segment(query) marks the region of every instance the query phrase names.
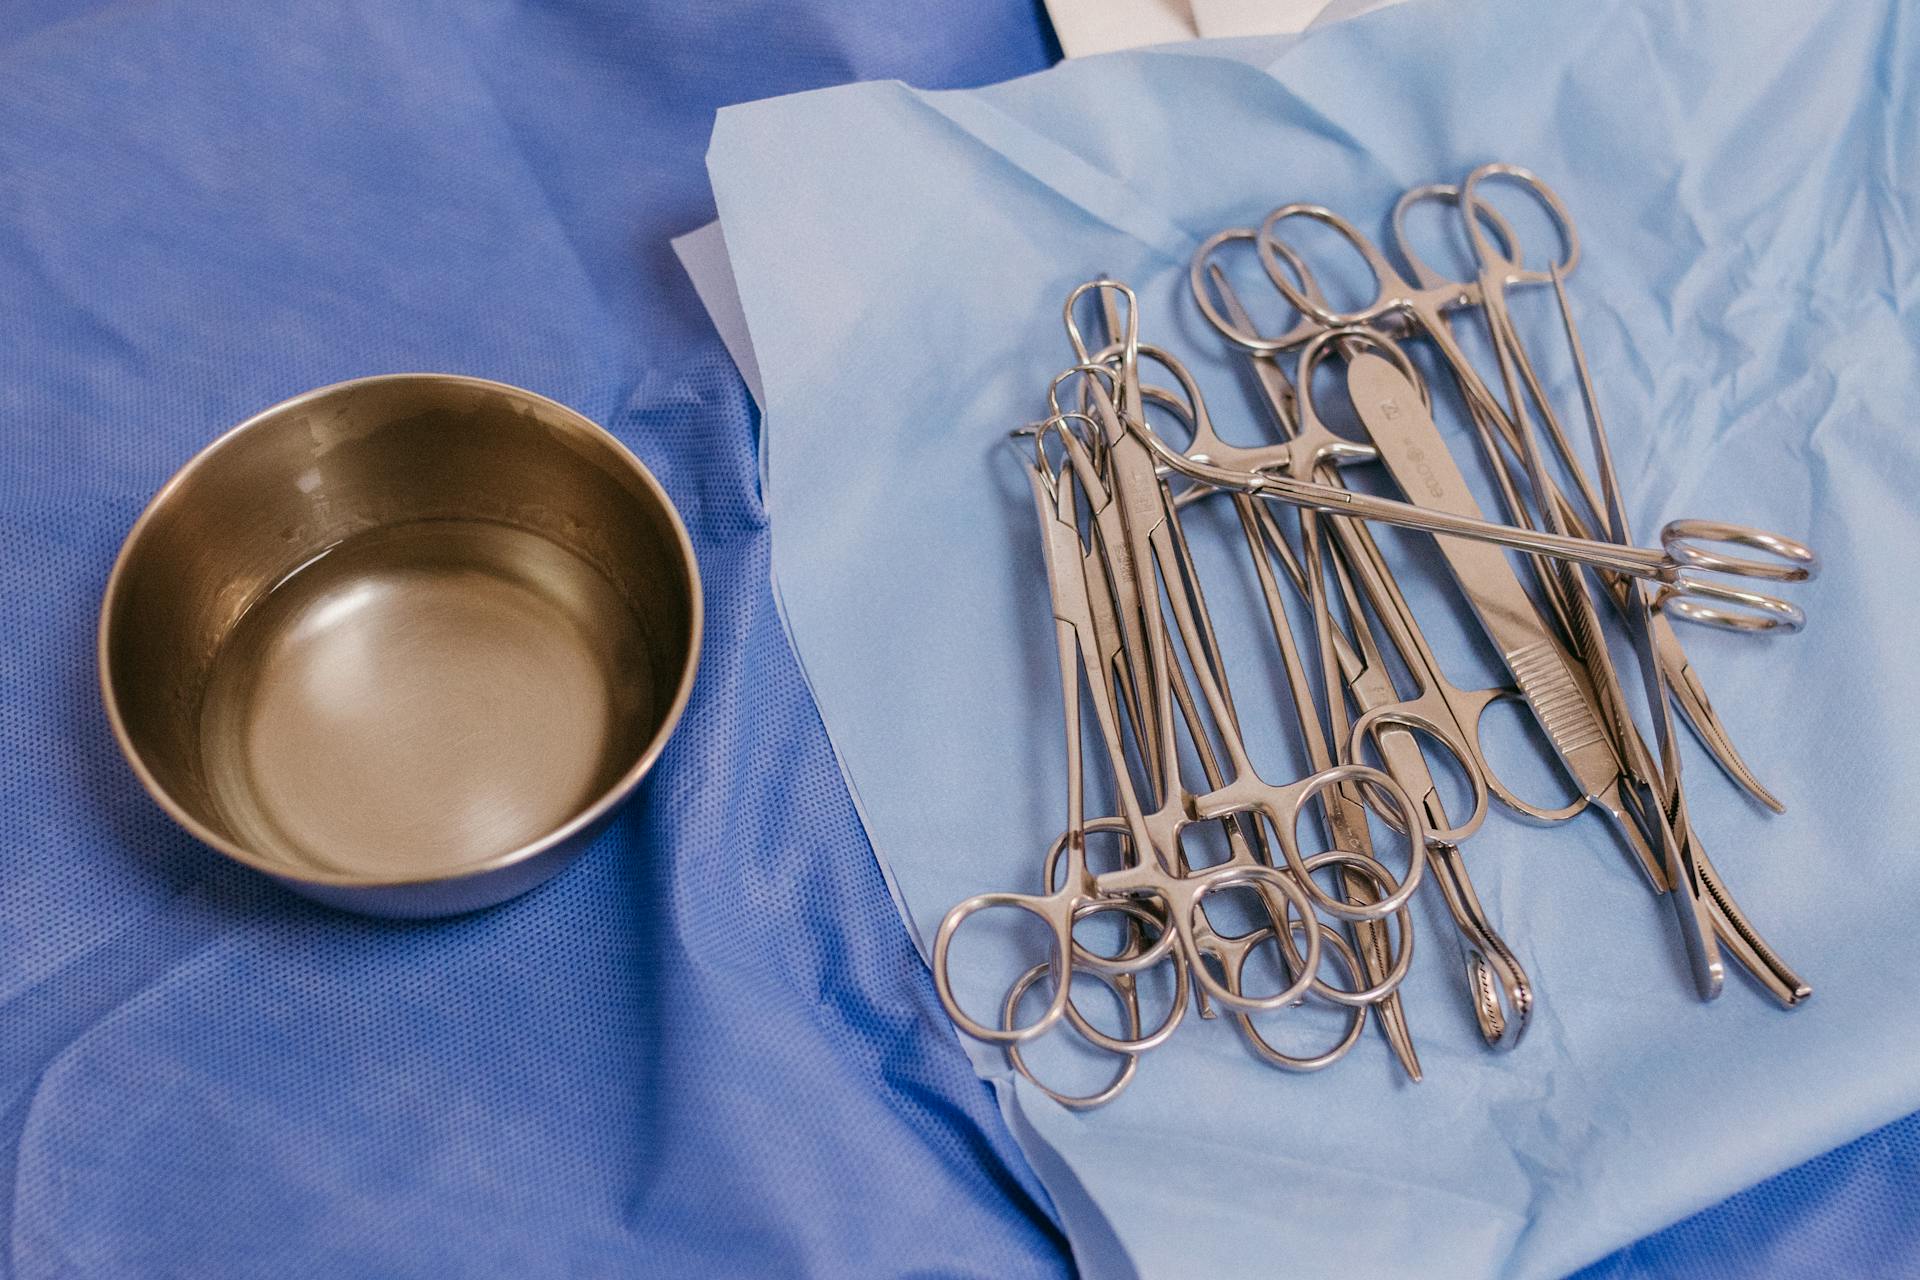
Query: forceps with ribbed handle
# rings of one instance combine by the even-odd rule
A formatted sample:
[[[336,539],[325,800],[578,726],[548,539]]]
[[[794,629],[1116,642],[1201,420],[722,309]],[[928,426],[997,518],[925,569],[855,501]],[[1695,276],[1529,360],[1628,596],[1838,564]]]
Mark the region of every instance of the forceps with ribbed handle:
[[[1767,808],[1780,813],[1784,805],[1756,777],[1714,709],[1670,619],[1661,611],[1653,615],[1654,645],[1668,693],[1704,747],[1729,778]],[[1438,202],[1457,209],[1461,190],[1459,184],[1430,184],[1409,189],[1396,201],[1392,215],[1393,237],[1397,250],[1421,288],[1434,288],[1450,281],[1417,253],[1408,224],[1409,211],[1425,202]],[[1556,489],[1549,498],[1561,511],[1570,533],[1590,538],[1602,507],[1565,436],[1549,413],[1545,426],[1592,518],[1583,517],[1564,493]],[[1502,415],[1489,412],[1469,395],[1466,403],[1504,496],[1519,497],[1506,481],[1502,444],[1516,457],[1521,448],[1512,422]],[[1474,213],[1494,231],[1508,258],[1518,262],[1521,250],[1510,226],[1492,205],[1481,203]],[[1559,225],[1568,250],[1551,274],[1564,279],[1578,256],[1578,234],[1570,220]],[[1619,575],[1601,574],[1608,598],[1617,611],[1630,608],[1627,579]],[[1546,403],[1537,373],[1522,347],[1518,348],[1519,370],[1537,402]],[[1565,210],[1557,201],[1545,207],[1557,219]],[[1520,273],[1524,283],[1537,283],[1539,272]]]
[[[1616,741],[1634,756],[1644,781],[1640,808],[1649,830],[1658,836],[1675,907],[1703,997],[1717,996],[1724,976],[1719,951],[1723,939],[1761,984],[1788,1007],[1803,1001],[1812,991],[1766,944],[1727,892],[1698,841],[1686,805],[1678,746],[1664,689],[1655,620],[1659,598],[1641,583],[1631,583],[1624,617],[1645,686],[1646,704],[1656,732],[1657,758],[1639,734],[1621,691],[1583,583],[1563,566],[1567,596],[1586,641],[1587,661],[1616,703],[1608,722]],[[1565,528],[1565,516],[1551,504],[1542,453],[1519,389],[1519,369],[1529,363],[1499,282],[1519,267],[1474,229],[1469,229],[1481,270],[1486,319],[1496,352],[1521,455],[1533,484],[1535,500],[1551,525]],[[1601,516],[1608,535],[1623,543],[1632,536],[1594,386],[1558,266],[1549,273],[1565,336],[1575,366],[1603,497]],[[1558,199],[1536,176],[1511,166],[1491,165],[1474,171],[1462,186],[1461,205],[1468,211],[1476,207],[1475,189],[1489,179],[1511,179],[1558,211]],[[1552,430],[1571,469],[1581,474],[1556,420]],[[1551,407],[1534,379],[1530,389],[1544,416],[1551,418]]]

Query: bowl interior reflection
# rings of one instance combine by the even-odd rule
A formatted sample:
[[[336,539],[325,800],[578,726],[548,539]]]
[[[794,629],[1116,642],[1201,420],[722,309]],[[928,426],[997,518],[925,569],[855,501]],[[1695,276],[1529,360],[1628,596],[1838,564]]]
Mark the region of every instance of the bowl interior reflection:
[[[108,705],[129,756],[161,803],[205,840],[272,874],[332,884],[404,884],[510,860],[615,802],[652,760],[684,703],[699,632],[698,585],[684,533],[659,487],[614,440],[562,406],[500,384],[438,375],[405,375],[330,386],[267,411],[209,447],[168,484],[135,527],[109,585],[102,625],[102,674]]]

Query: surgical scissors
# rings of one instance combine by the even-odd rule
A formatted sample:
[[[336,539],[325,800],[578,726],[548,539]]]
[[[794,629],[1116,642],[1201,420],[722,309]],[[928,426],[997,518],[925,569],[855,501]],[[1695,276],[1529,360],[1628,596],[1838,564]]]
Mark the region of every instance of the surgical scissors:
[[[1653,641],[1664,683],[1681,714],[1726,775],[1766,807],[1780,813],[1785,807],[1760,781],[1737,748],[1694,671],[1670,619],[1657,610],[1653,615]],[[1448,279],[1428,265],[1415,248],[1407,223],[1411,210],[1424,202],[1439,202],[1458,207],[1462,188],[1456,184],[1430,184],[1409,189],[1397,200],[1391,217],[1395,246],[1421,288],[1438,288]],[[1468,406],[1498,480],[1506,480],[1495,432],[1516,454],[1520,447],[1511,423],[1502,415],[1490,414],[1469,398]],[[1602,508],[1566,437],[1549,410],[1546,423],[1551,440],[1595,519]],[[1479,203],[1475,217],[1494,227],[1506,257],[1517,260],[1521,251],[1508,223],[1491,204]],[[1592,537],[1592,525],[1581,517],[1563,493],[1555,491],[1550,498],[1560,508],[1570,533]],[[1621,575],[1601,574],[1610,602],[1624,616],[1630,605],[1627,581]],[[1521,346],[1519,367],[1537,403],[1547,404],[1535,370]],[[1679,601],[1674,607],[1685,616],[1691,610],[1696,621],[1706,621],[1697,602]],[[1541,198],[1550,216],[1558,218],[1566,213],[1563,202]],[[1547,190],[1537,177],[1528,172],[1525,185]],[[1516,502],[1518,496],[1503,482],[1503,493]],[[1562,236],[1576,234],[1566,220]],[[1286,256],[1290,263],[1298,260],[1289,248]],[[1550,273],[1564,279],[1565,270]]]
[[[1584,657],[1602,694],[1610,733],[1634,761],[1642,781],[1641,819],[1660,841],[1669,884],[1702,996],[1717,996],[1724,978],[1718,943],[1724,938],[1751,972],[1781,1003],[1791,1006],[1807,998],[1811,989],[1765,944],[1726,891],[1695,837],[1685,801],[1680,759],[1662,676],[1654,625],[1659,596],[1632,582],[1624,615],[1641,670],[1659,753],[1657,761],[1632,721],[1584,586],[1570,565],[1559,565]],[[1526,355],[1498,281],[1515,270],[1484,237],[1473,236],[1486,298],[1486,314],[1524,461],[1549,524],[1564,528],[1565,515],[1549,501],[1542,455],[1520,396],[1517,371]],[[1631,534],[1595,389],[1559,269],[1549,275],[1568,346],[1574,361],[1604,497],[1603,522],[1610,536],[1624,542]],[[1558,208],[1557,198],[1531,175],[1510,166],[1486,166],[1470,175],[1462,188],[1461,203],[1471,208],[1477,184],[1490,178],[1508,178],[1530,187]],[[1545,416],[1552,413],[1535,379],[1532,391]],[[1563,457],[1578,474],[1577,463],[1562,437]]]
[[[1785,1005],[1791,1008],[1811,996],[1811,989],[1764,941],[1735,903],[1694,832],[1681,783],[1681,763],[1669,715],[1651,674],[1660,662],[1659,616],[1656,604],[1636,582],[1629,621],[1649,689],[1661,754],[1665,802],[1673,831],[1687,851],[1682,864],[1689,878],[1682,888],[1697,900],[1704,899],[1704,909],[1720,942],[1725,944],[1757,980]],[[1621,541],[1632,538],[1585,354],[1573,321],[1562,281],[1556,273],[1553,283],[1569,346],[1574,360],[1600,471],[1610,533]]]
[[[1496,420],[1504,417],[1500,404],[1455,339],[1444,313],[1484,302],[1484,283],[1438,280],[1427,288],[1408,282],[1368,238],[1344,218],[1324,206],[1296,202],[1273,210],[1262,223],[1255,246],[1268,276],[1303,319],[1287,337],[1313,327],[1380,326],[1392,316],[1432,340],[1471,403]],[[1745,630],[1798,630],[1805,615],[1789,602],[1763,593],[1736,588],[1700,574],[1713,572],[1764,581],[1793,582],[1811,577],[1818,563],[1810,550],[1789,538],[1744,526],[1696,520],[1672,521],[1662,532],[1662,555],[1646,552],[1609,560],[1592,539],[1542,533],[1545,542],[1526,539],[1510,525],[1500,537],[1481,521],[1478,528],[1423,526],[1376,506],[1372,512],[1353,511],[1365,518],[1495,542],[1535,554],[1571,560],[1661,583],[1661,602],[1687,602],[1673,611],[1690,620]],[[1344,239],[1365,263],[1375,282],[1374,299],[1353,311],[1339,312],[1294,281],[1292,262],[1278,251],[1275,226],[1296,217],[1323,224]],[[1500,256],[1502,286],[1548,283],[1547,275]],[[1566,241],[1562,272],[1578,262],[1579,242],[1569,217],[1563,224]],[[1492,245],[1476,217],[1464,219],[1477,244]],[[1765,559],[1713,550],[1714,546],[1740,547],[1764,553]]]

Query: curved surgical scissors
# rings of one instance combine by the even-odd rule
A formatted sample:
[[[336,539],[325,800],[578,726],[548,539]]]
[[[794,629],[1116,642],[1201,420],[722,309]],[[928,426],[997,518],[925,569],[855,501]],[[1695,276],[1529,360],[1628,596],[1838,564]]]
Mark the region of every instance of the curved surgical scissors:
[[[1677,707],[1716,762],[1734,782],[1771,810],[1782,811],[1782,803],[1761,783],[1738,750],[1692,667],[1670,619],[1657,610],[1653,616],[1654,646],[1666,686]],[[1410,211],[1422,203],[1437,202],[1458,208],[1462,192],[1459,184],[1430,184],[1409,189],[1395,203],[1391,221],[1395,247],[1421,288],[1440,288],[1449,282],[1417,252],[1408,225]],[[1572,449],[1557,420],[1549,412],[1546,427],[1592,517],[1584,519],[1565,495],[1556,489],[1551,496],[1573,534],[1586,537],[1603,524],[1602,505],[1584,470],[1574,463]],[[1521,447],[1512,423],[1500,415],[1488,415],[1468,401],[1483,444],[1508,503],[1518,503],[1518,490],[1509,484],[1498,454],[1502,442],[1516,455]],[[1494,229],[1504,257],[1517,263],[1522,253],[1509,225],[1491,203],[1479,202],[1474,217]],[[1712,604],[1684,598],[1673,602],[1674,611],[1688,620],[1739,628],[1735,618],[1716,616]],[[1617,575],[1601,575],[1610,603],[1624,617],[1631,607],[1627,581]],[[1562,238],[1578,236],[1562,202],[1542,196],[1541,203],[1559,227]],[[1537,403],[1548,403],[1536,374],[1522,347],[1518,367]],[[1538,195],[1545,185],[1529,173],[1531,188]],[[1288,247],[1285,257],[1291,263],[1298,258]]]
[[[1578,233],[1558,196],[1518,166],[1499,165],[1476,171],[1476,177],[1525,175],[1555,218],[1563,240],[1563,259],[1545,272],[1521,264],[1516,240],[1491,206],[1472,197],[1465,185],[1457,198],[1482,269],[1476,282],[1454,281],[1420,266],[1425,285],[1408,281],[1367,236],[1331,209],[1311,203],[1287,204],[1269,214],[1257,232],[1256,250],[1270,280],[1305,319],[1322,327],[1379,326],[1396,317],[1434,343],[1473,407],[1518,436],[1501,404],[1455,340],[1444,313],[1465,305],[1485,305],[1490,288],[1550,284],[1578,265]],[[1518,549],[1654,580],[1659,602],[1686,619],[1741,630],[1797,630],[1805,622],[1803,611],[1786,600],[1700,576],[1715,573],[1764,581],[1801,582],[1815,573],[1818,559],[1804,545],[1771,532],[1716,522],[1679,519],[1662,529],[1662,555],[1640,554],[1631,562],[1606,563],[1591,552],[1601,544],[1589,538],[1572,538],[1587,549],[1506,542]],[[1375,283],[1372,300],[1349,312],[1334,309],[1299,269],[1302,257],[1275,234],[1275,227],[1293,217],[1320,223],[1344,239],[1365,264]],[[1428,528],[1434,532],[1501,541],[1482,530]],[[1716,547],[1744,548],[1764,553],[1766,558],[1731,554]],[[1370,517],[1400,523],[1385,513]]]

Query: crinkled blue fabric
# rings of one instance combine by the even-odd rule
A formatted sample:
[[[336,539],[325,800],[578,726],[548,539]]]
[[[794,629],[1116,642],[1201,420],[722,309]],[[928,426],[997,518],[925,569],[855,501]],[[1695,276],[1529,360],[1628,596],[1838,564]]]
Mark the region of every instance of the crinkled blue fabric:
[[[1057,306],[1072,283],[1112,271],[1141,290],[1147,337],[1188,358],[1231,439],[1258,438],[1237,372],[1187,300],[1187,264],[1202,237],[1289,199],[1323,199],[1378,229],[1397,192],[1502,156],[1548,173],[1588,231],[1577,292],[1638,528],[1700,510],[1807,532],[1830,555],[1807,636],[1769,646],[1698,633],[1688,643],[1728,719],[1792,791],[1788,815],[1768,820],[1703,771],[1692,812],[1756,922],[1813,977],[1815,1001],[1785,1016],[1739,984],[1707,1008],[1680,974],[1670,918],[1592,821],[1555,832],[1489,822],[1468,855],[1489,907],[1541,986],[1533,1032],[1514,1055],[1488,1056],[1463,1017],[1444,930],[1404,989],[1430,1071],[1407,1088],[1378,1044],[1320,1077],[1278,1079],[1251,1060],[1229,1026],[1184,1031],[1147,1057],[1118,1103],[1071,1114],[1015,1080],[1022,1137],[1051,1189],[1080,1188],[1144,1275],[1237,1274],[1279,1257],[1308,1274],[1553,1277],[1914,1107],[1913,953],[1893,943],[1915,905],[1911,663],[1900,642],[1917,620],[1896,550],[1915,539],[1915,447],[1901,415],[1916,393],[1913,140],[1915,26],[1899,4],[1814,5],[1765,14],[1709,0],[1540,5],[1459,1],[1377,13],[1292,42],[1121,54],[958,95],[863,85],[723,111],[709,162],[764,389],[776,585],[801,658],[875,843],[923,941],[954,902],[981,891],[1033,889],[1062,794],[1053,652],[1026,491],[1003,431],[1042,414],[1047,377],[1070,360]],[[1300,776],[1255,591],[1226,571],[1208,589],[1252,758],[1278,780]],[[959,999],[981,1017],[1038,947],[974,928],[976,964],[952,969]],[[1702,1236],[1745,1235],[1753,1256],[1806,1256],[1745,1202]],[[1450,673],[1490,679],[1487,657],[1449,626],[1431,637]],[[1190,517],[1200,563],[1233,553],[1237,527]],[[796,181],[768,189],[756,171],[791,153],[811,157]],[[1914,1266],[1904,1233],[1862,1268]],[[1423,577],[1402,582],[1442,618],[1452,601]],[[1062,1088],[1097,1089],[1107,1075],[1052,1073]],[[1547,386],[1571,391],[1563,355]]]
[[[1032,5],[1014,0],[918,5],[333,4],[12,0],[0,8],[0,1157],[0,1276],[42,1277],[734,1275],[1062,1275],[1064,1248],[990,1100],[952,1040],[886,894],[772,612],[748,402],[666,250],[666,238],[712,215],[700,161],[717,104],[871,75],[936,85],[982,82],[1042,66],[1052,52]],[[477,917],[419,926],[362,921],[309,906],[208,854],[165,823],[117,757],[98,707],[92,667],[93,610],[121,535],[170,471],[226,425],[286,395],[338,378],[414,367],[502,377],[565,400],[607,424],[660,475],[687,516],[702,562],[710,631],[695,703],[639,802],[571,872],[525,899]],[[1907,1123],[1758,1189],[1596,1269],[1608,1280],[1695,1268],[1704,1275],[1884,1274],[1913,1248],[1920,1124]]]
[[[701,161],[716,105],[869,75],[957,85],[1042,67],[1053,54],[1031,0],[937,4],[307,3],[9,3],[0,7],[0,1043],[0,1273],[23,1277],[781,1275],[1061,1276],[1069,1266],[1043,1200],[940,1013],[884,888],[772,610],[749,402],[668,250],[668,237],[713,216]],[[93,620],[119,539],[172,469],[227,426],[288,395],[341,378],[409,368],[480,374],[542,391],[605,423],[657,473],[686,517],[703,569],[710,627],[694,703],[640,798],[572,871],[527,898],[474,917],[424,925],[372,922],[313,907],[214,857],[169,825],[117,756],[94,690]]]

